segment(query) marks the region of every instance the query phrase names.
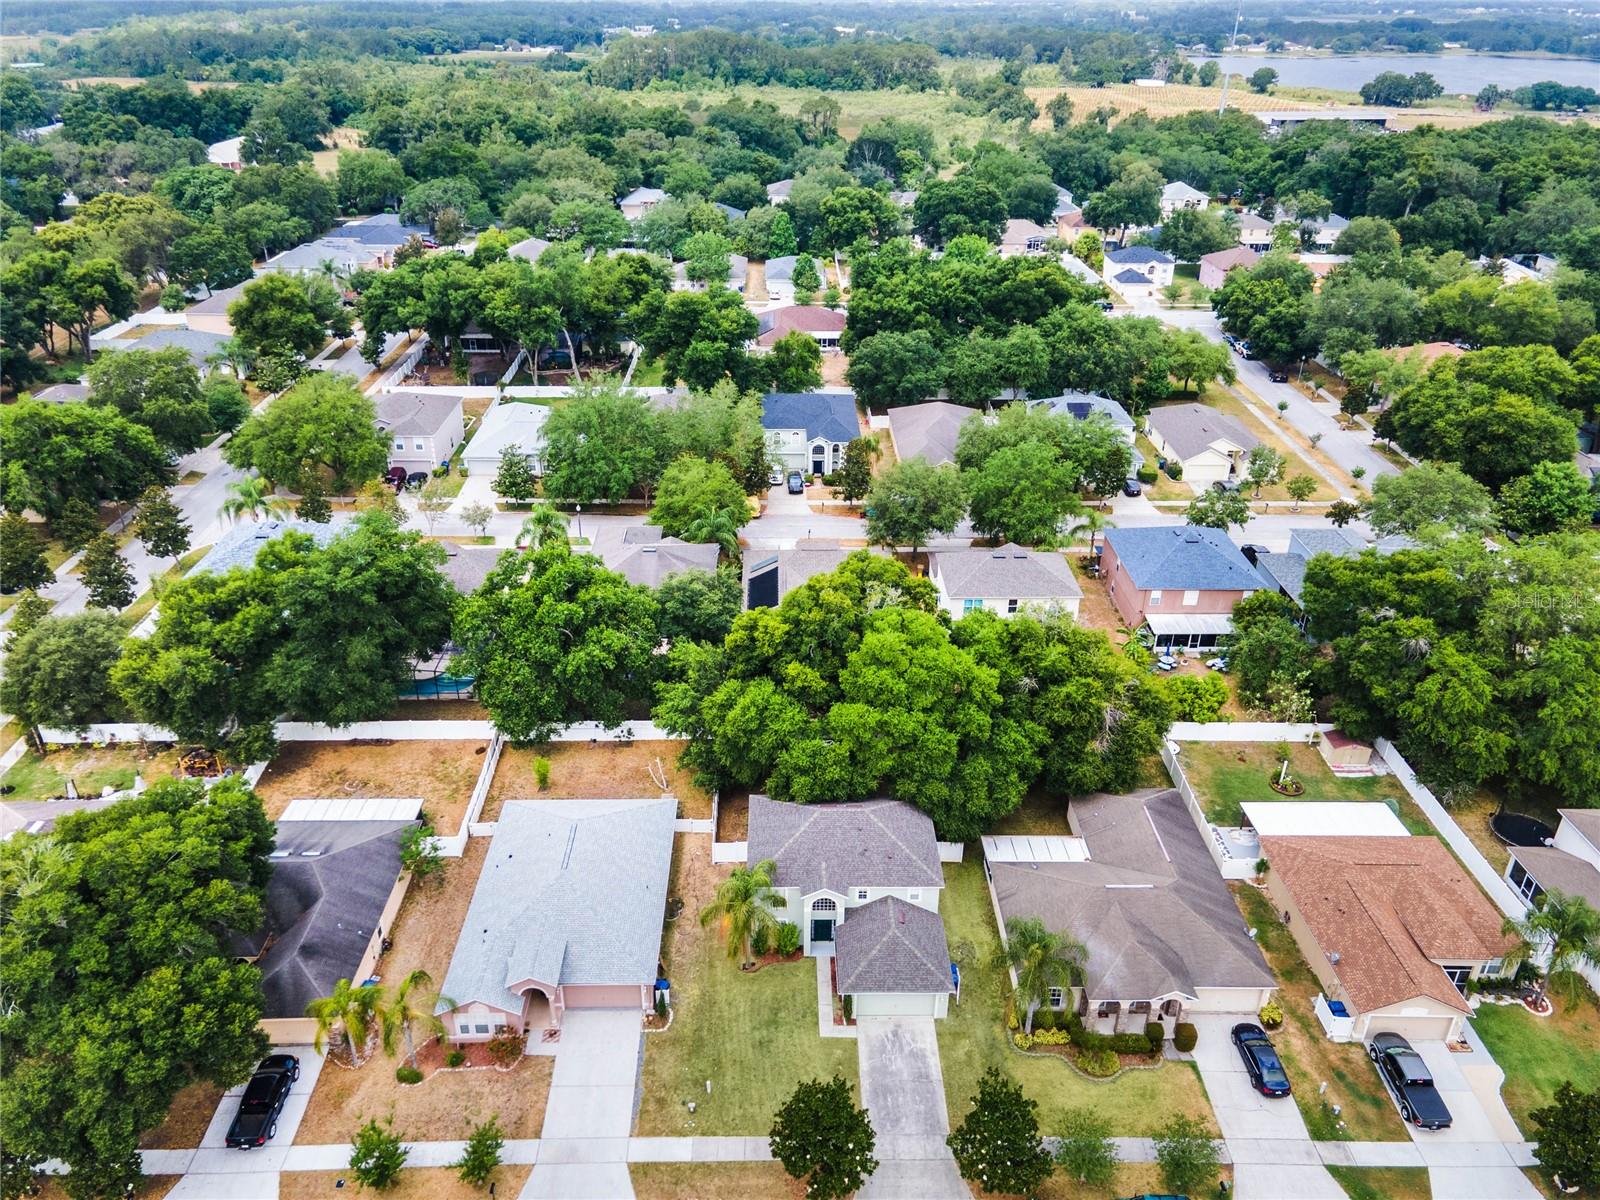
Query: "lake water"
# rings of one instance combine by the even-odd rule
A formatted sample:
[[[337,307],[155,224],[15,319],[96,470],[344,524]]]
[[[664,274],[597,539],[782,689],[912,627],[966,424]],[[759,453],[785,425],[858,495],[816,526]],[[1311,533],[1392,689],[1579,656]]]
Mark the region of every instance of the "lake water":
[[[1320,87],[1353,92],[1382,72],[1393,70],[1409,75],[1421,71],[1433,74],[1448,95],[1473,94],[1491,82],[1508,90],[1546,80],[1600,89],[1600,63],[1570,59],[1548,59],[1466,53],[1443,55],[1399,54],[1367,54],[1318,57],[1264,54],[1231,54],[1212,59],[1193,57],[1193,62],[1215,61],[1225,71],[1247,76],[1265,65],[1278,71],[1280,84],[1301,87]]]

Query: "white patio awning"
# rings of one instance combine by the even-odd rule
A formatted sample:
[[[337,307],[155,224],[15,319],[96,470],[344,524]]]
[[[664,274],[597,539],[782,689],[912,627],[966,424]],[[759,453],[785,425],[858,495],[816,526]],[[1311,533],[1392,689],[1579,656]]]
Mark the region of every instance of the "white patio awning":
[[[1379,802],[1303,802],[1263,801],[1243,803],[1241,807],[1247,821],[1261,836],[1410,836],[1409,831],[1387,804]]]
[[[981,839],[986,860],[990,862],[1081,862],[1090,859],[1086,843],[1082,838],[1056,835],[1005,836],[986,836]]]
[[[1231,614],[1168,614],[1146,613],[1146,623],[1157,636],[1178,635],[1223,635],[1234,632]]]

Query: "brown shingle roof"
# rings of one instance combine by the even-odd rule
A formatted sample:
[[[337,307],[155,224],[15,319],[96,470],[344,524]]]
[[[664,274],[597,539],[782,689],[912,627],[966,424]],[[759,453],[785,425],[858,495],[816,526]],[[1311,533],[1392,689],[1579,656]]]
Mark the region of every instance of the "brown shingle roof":
[[[1262,850],[1275,875],[1289,892],[1324,954],[1340,956],[1332,968],[1358,1009],[1368,1011],[1419,997],[1430,998],[1467,1013],[1471,1010],[1437,961],[1477,962],[1498,958],[1515,944],[1515,939],[1501,933],[1502,917],[1441,842],[1433,837],[1305,837],[1263,837]]]

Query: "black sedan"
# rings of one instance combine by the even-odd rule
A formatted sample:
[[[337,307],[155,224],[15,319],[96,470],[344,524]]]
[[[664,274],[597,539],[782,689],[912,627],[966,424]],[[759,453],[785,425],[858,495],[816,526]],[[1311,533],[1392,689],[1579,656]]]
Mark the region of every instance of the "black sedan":
[[[1263,1095],[1270,1097],[1284,1097],[1290,1095],[1291,1085],[1277,1053],[1266,1033],[1260,1026],[1252,1023],[1239,1023],[1232,1028],[1231,1035],[1255,1089]]]
[[[1451,1127],[1452,1116],[1435,1086],[1431,1072],[1422,1058],[1403,1036],[1393,1033],[1377,1033],[1370,1041],[1368,1051],[1405,1121],[1422,1129],[1437,1130]]]
[[[225,1143],[227,1147],[247,1150],[262,1146],[276,1134],[278,1119],[293,1084],[300,1076],[300,1061],[292,1054],[271,1055],[261,1063],[245,1089],[238,1111],[227,1133]]]

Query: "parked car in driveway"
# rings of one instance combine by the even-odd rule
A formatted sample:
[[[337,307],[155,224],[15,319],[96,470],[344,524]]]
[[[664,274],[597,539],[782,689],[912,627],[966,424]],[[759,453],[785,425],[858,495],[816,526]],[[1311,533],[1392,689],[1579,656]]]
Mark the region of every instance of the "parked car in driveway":
[[[781,486],[784,482],[784,471],[780,468],[773,468],[769,475],[769,484],[772,486]]]
[[[1436,1089],[1431,1072],[1422,1058],[1402,1035],[1387,1032],[1375,1034],[1368,1046],[1369,1056],[1373,1059],[1404,1120],[1420,1128],[1434,1130],[1447,1129],[1452,1123],[1451,1114]]]
[[[1125,481],[1122,491],[1125,496],[1132,497],[1136,497],[1142,494],[1142,486],[1138,480],[1130,478]]]
[[[1291,1090],[1290,1082],[1270,1038],[1259,1025],[1246,1022],[1233,1026],[1231,1034],[1254,1088],[1266,1097],[1284,1097],[1289,1095]]]
[[[298,1057],[287,1054],[276,1054],[263,1060],[247,1085],[225,1139],[226,1147],[246,1150],[265,1145],[277,1132],[278,1119],[293,1083],[301,1075]]]
[[[805,487],[805,483],[802,474],[798,471],[790,471],[787,477],[787,491],[791,494],[803,494]]]

